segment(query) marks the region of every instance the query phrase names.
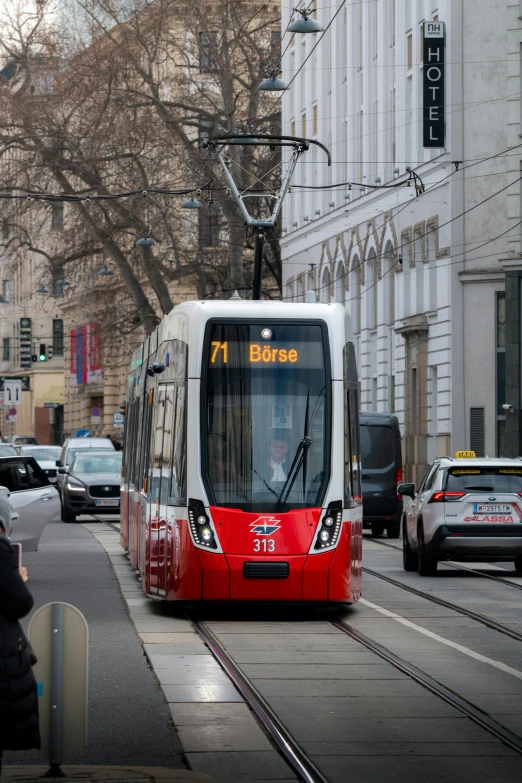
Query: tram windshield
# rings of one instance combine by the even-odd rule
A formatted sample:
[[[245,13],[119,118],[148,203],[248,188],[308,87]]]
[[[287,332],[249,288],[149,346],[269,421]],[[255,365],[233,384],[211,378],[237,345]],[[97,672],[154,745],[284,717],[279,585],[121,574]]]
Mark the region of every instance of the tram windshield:
[[[255,512],[270,513],[321,506],[328,477],[330,425],[330,371],[325,343],[326,329],[318,324],[274,324],[216,323],[211,326],[205,359],[207,376],[205,408],[206,412],[203,440],[204,467],[208,486],[215,505]]]

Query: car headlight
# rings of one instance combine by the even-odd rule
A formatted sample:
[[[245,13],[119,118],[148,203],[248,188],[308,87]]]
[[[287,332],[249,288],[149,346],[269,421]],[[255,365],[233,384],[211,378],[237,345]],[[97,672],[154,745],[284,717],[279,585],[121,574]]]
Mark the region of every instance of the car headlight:
[[[76,491],[85,492],[87,488],[79,483],[78,483],[68,480],[67,483],[67,489],[70,491]]]

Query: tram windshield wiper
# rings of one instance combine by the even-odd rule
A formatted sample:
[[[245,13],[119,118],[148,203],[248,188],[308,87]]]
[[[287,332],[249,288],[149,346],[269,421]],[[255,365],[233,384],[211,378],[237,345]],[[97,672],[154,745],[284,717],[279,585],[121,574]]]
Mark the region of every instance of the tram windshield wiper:
[[[286,480],[282,488],[276,504],[275,510],[276,514],[286,502],[303,464],[304,459],[308,451],[312,444],[312,441],[306,434],[300,442]]]

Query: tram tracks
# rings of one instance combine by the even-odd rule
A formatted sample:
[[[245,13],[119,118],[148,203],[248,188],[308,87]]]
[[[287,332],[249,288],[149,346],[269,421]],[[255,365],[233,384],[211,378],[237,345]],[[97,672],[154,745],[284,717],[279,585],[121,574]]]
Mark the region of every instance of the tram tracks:
[[[253,711],[282,756],[299,778],[307,783],[328,783],[328,780],[309,757],[266,700],[236,662],[216,635],[199,617],[187,611],[187,617],[214,657],[238,690],[249,707]],[[330,620],[331,625],[367,649],[454,708],[503,744],[522,755],[522,738],[517,736],[476,706],[440,683],[429,675],[358,630],[342,619]],[[417,590],[365,567],[365,571],[411,592],[466,615],[517,640],[522,640],[522,634],[484,616]],[[115,531],[118,527],[105,519],[91,515],[97,521],[102,522]]]
[[[210,651],[239,691],[247,704],[257,716],[269,736],[294,772],[306,783],[327,783],[327,779],[309,758],[295,739],[240,667],[206,623],[188,612],[187,616],[196,631],[208,647]],[[522,755],[522,739],[483,711],[424,672],[358,630],[342,619],[328,621],[340,631],[372,652],[417,683],[447,703],[491,735],[516,752]]]
[[[467,567],[459,563],[455,563],[450,561],[445,560],[440,562],[447,567],[458,570],[471,573],[480,577],[492,580],[498,583],[514,588],[518,590],[522,590],[522,585],[510,581],[490,574],[487,574],[481,571]],[[386,542],[375,539],[370,539],[370,542],[393,549],[398,552],[402,553],[402,548]]]

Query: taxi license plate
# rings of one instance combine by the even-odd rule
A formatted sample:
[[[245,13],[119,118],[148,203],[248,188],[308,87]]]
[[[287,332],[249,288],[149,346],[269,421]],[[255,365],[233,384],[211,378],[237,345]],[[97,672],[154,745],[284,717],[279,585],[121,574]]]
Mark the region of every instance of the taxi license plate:
[[[120,502],[121,501],[117,498],[115,499],[97,499],[95,502],[96,506],[118,506]]]
[[[495,514],[502,513],[500,514],[510,513],[512,509],[510,504],[474,504],[473,509],[474,513]]]

